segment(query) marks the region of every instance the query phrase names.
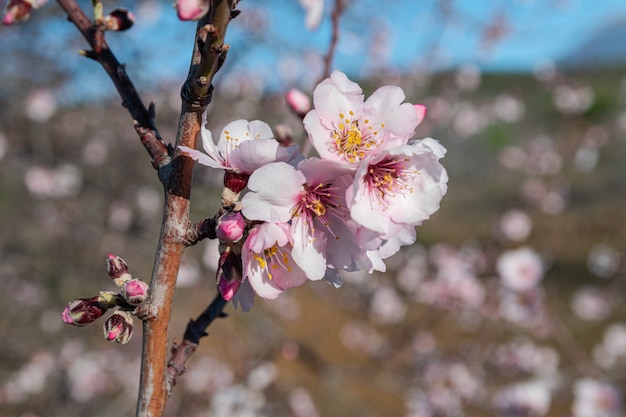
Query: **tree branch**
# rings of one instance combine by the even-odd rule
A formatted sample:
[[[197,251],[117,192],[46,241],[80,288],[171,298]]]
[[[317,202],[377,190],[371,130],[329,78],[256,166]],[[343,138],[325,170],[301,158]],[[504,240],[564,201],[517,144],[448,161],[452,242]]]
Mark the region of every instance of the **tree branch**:
[[[144,320],[141,376],[136,417],[159,417],[163,415],[169,391],[167,368],[167,357],[168,329],[176,280],[183,250],[188,245],[190,232],[210,233],[192,226],[189,220],[189,204],[193,165],[193,160],[184,156],[177,156],[177,146],[183,145],[195,148],[203,113],[211,99],[213,78],[223,63],[228,49],[224,42],[227,27],[233,15],[233,0],[213,0],[210,12],[199,22],[189,74],[181,92],[183,100],[175,147],[166,147],[154,124],[154,105],[147,110],[123,67],[110,50],[106,41],[104,28],[92,22],[73,0],[56,0],[93,49],[82,54],[97,61],[109,75],[122,99],[122,104],[129,111],[135,122],[135,128],[142,142],[152,159],[153,166],[158,169],[158,176],[164,187],[164,210],[160,236],[155,257],[148,298],[136,310],[136,315]]]
[[[340,30],[339,29],[339,24],[340,18],[345,8],[344,0],[334,0],[334,7],[331,16],[332,29],[331,40],[328,50],[324,58],[324,71],[320,79],[320,82],[325,79],[329,77],[331,72],[332,64],[337,44],[338,44]]]
[[[122,100],[122,104],[129,112],[133,118],[142,143],[148,152],[155,167],[164,166],[169,160],[167,147],[163,141],[154,124],[154,105],[151,104],[149,111],[145,106],[125,70],[124,65],[120,64],[106,42],[104,28],[96,25],[89,19],[78,5],[75,0],[56,0],[67,14],[69,19],[77,28],[91,47],[91,51],[82,51],[84,55],[98,62],[103,68],[113,82]]]
[[[183,374],[186,369],[186,364],[190,357],[196,350],[199,344],[200,338],[207,336],[206,330],[211,323],[217,318],[226,317],[226,314],[222,312],[227,303],[218,291],[217,295],[211,303],[196,320],[190,320],[185,331],[182,343],[174,342],[172,349],[172,355],[168,363],[167,372],[167,379],[168,393],[175,386],[177,377]]]
[[[189,203],[193,166],[194,162],[191,158],[178,154],[171,162],[159,168],[159,176],[165,187],[165,202],[163,222],[150,286],[150,295],[141,307],[145,319],[140,388],[137,407],[136,417],[162,417],[169,391],[167,369],[167,341],[172,302],[177,275],[183,251],[189,242],[187,238],[192,227],[189,217]],[[199,22],[189,74],[181,92],[182,106],[174,153],[179,145],[183,145],[194,148],[201,127],[202,115],[211,99],[213,77],[219,69],[225,57],[224,39],[232,11],[232,2],[225,0],[213,0],[210,12]]]

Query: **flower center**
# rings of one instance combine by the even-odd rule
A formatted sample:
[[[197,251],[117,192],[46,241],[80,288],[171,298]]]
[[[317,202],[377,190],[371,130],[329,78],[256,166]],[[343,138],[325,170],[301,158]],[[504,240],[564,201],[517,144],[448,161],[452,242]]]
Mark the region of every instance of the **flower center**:
[[[380,204],[387,208],[389,204],[388,198],[394,198],[400,195],[413,192],[413,188],[407,179],[408,175],[420,173],[417,171],[407,168],[405,164],[410,160],[406,159],[398,159],[386,158],[379,162],[368,167],[368,171],[364,177],[363,180],[368,188],[370,195],[377,196]]]
[[[292,268],[289,261],[289,253],[284,247],[280,247],[275,244],[271,248],[264,249],[263,253],[253,253],[253,257],[257,262],[258,266],[265,272],[270,280],[273,278],[272,270],[282,269],[292,273]]]
[[[353,120],[346,118],[344,114],[340,112],[339,117],[340,121],[337,129],[333,131],[332,136],[335,143],[335,151],[352,163],[364,158],[371,148],[378,145],[377,141],[378,131],[371,126],[370,122],[367,118],[361,123],[357,120]],[[351,117],[355,115],[351,110],[349,113]],[[381,124],[382,129],[385,124]]]

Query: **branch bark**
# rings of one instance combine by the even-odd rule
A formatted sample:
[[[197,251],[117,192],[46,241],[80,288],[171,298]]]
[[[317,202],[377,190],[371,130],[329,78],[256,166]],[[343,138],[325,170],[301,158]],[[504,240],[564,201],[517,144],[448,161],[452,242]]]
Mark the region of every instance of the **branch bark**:
[[[167,359],[168,329],[175,286],[183,250],[190,242],[189,235],[203,232],[190,224],[189,211],[193,162],[190,158],[177,155],[177,146],[182,145],[195,148],[197,137],[201,127],[202,115],[210,101],[213,89],[213,78],[224,62],[228,46],[224,44],[226,31],[233,14],[233,0],[213,0],[210,12],[199,23],[189,73],[181,91],[183,100],[175,146],[165,146],[154,124],[154,105],[146,108],[124,69],[110,50],[106,41],[104,29],[91,21],[73,0],[56,0],[67,14],[70,21],[77,27],[92,49],[83,54],[97,61],[109,75],[122,99],[123,106],[127,108],[134,120],[136,130],[142,142],[152,159],[153,166],[158,169],[158,176],[164,187],[164,209],[160,236],[155,257],[148,298],[135,312],[144,321],[141,378],[136,413],[136,417],[159,417],[163,415],[168,396]]]

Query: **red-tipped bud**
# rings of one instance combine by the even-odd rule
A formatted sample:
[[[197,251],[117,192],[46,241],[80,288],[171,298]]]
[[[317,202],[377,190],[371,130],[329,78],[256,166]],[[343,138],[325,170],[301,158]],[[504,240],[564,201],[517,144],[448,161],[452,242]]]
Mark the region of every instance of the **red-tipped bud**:
[[[132,305],[138,305],[142,303],[147,297],[148,293],[148,284],[143,281],[139,279],[130,279],[124,283],[121,289],[121,294],[123,299],[127,302]]]
[[[98,296],[90,298],[78,299],[69,302],[62,314],[63,321],[68,324],[78,326],[84,326],[93,322],[102,316],[108,309],[117,305],[117,294],[112,292],[101,292]]]
[[[29,18],[31,11],[33,7],[33,1],[21,0],[10,0],[5,10],[3,20],[2,19],[3,24],[8,25],[19,22],[23,22]]]
[[[235,193],[239,193],[246,187],[248,182],[249,176],[248,174],[234,173],[236,172],[226,171],[224,175],[224,186],[230,190]]]
[[[122,287],[124,283],[133,277],[128,273],[128,266],[126,262],[121,258],[110,253],[106,261],[106,266],[107,272],[112,279],[118,287]]]
[[[132,336],[133,330],[133,320],[131,314],[126,311],[117,311],[110,316],[104,323],[103,330],[105,338],[109,341],[115,341],[121,344],[126,344]]]
[[[120,8],[114,10],[106,16],[104,18],[104,24],[106,29],[112,31],[124,31],[132,27],[135,22],[135,18],[134,14],[130,11],[124,8]]]
[[[311,110],[312,106],[310,97],[301,91],[297,89],[290,89],[286,95],[286,101],[288,105],[300,118],[304,118],[307,112]]]
[[[218,289],[225,300],[228,301],[234,296],[241,284],[242,278],[242,261],[241,256],[228,250],[221,254],[218,264],[217,277],[217,281]]]
[[[224,300],[229,301],[231,300],[239,288],[242,282],[236,280],[234,281],[227,281],[220,277],[218,284],[218,289]]]
[[[220,241],[234,243],[240,240],[244,233],[246,225],[244,218],[239,212],[227,214],[221,217],[217,229],[217,236]]]

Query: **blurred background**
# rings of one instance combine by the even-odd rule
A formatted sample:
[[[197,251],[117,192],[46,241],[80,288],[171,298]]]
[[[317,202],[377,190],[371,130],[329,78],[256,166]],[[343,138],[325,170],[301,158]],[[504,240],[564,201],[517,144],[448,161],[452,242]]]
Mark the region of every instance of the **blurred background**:
[[[214,323],[176,386],[166,416],[425,417],[497,416],[622,417],[626,364],[626,310],[622,302],[626,275],[626,77],[626,5],[611,0],[387,1],[344,1],[333,65],[361,84],[367,96],[383,84],[401,85],[409,102],[426,104],[428,112],[415,137],[434,136],[449,150],[443,162],[450,175],[449,189],[439,212],[418,229],[418,242],[388,260],[388,273],[346,274],[343,288],[313,282],[286,292],[272,302],[259,300],[248,314],[227,306],[228,318]],[[0,147],[0,335],[0,417],[134,416],[140,357],[140,329],[128,345],[109,344],[102,338],[102,320],[82,329],[62,324],[61,313],[69,300],[115,289],[104,268],[109,252],[126,259],[135,278],[149,278],[161,220],[162,191],[155,173],[111,84],[100,67],[75,53],[86,45],[52,1],[21,25],[0,28]],[[217,82],[208,122],[215,135],[229,121],[240,118],[290,126],[299,144],[305,137],[300,120],[289,111],[283,95],[292,87],[310,94],[321,76],[331,36],[334,1],[243,1],[227,36],[231,49]],[[129,32],[108,34],[108,40],[145,100],[156,102],[158,128],[167,142],[175,137],[180,104],[179,91],[186,75],[196,24],[179,22],[167,1],[106,2],[104,11],[121,6],[133,9],[138,22]],[[216,243],[207,241],[188,249],[179,275],[170,338],[181,339],[187,321],[201,312],[215,296]],[[222,174],[200,166],[193,177],[192,220],[212,216],[217,206]]]

